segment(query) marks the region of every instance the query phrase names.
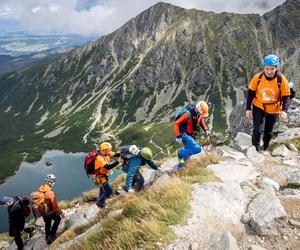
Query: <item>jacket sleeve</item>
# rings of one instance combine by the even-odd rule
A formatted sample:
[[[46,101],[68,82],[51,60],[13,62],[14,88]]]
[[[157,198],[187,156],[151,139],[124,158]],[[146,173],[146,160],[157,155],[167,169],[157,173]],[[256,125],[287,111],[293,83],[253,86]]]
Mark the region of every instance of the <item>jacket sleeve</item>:
[[[189,117],[188,118],[188,114],[186,111],[179,119],[175,121],[174,126],[174,130],[176,137],[179,136],[180,136],[180,125],[185,122],[188,121]]]
[[[291,100],[290,96],[283,96],[282,99],[283,103],[282,106],[282,110],[286,112],[287,112],[291,102]]]
[[[110,170],[117,166],[119,163],[120,162],[116,161],[113,163],[105,165],[105,168],[108,170]]]
[[[251,110],[251,105],[253,100],[255,96],[255,91],[251,90],[252,89],[248,89],[247,99],[246,106],[246,110]]]
[[[62,213],[61,209],[60,209],[56,199],[56,197],[53,191],[48,191],[47,193],[47,197],[49,200],[54,211],[58,213],[60,216]]]
[[[204,131],[207,131],[208,129],[205,123],[203,116],[200,116],[198,120],[198,123]]]
[[[157,170],[158,168],[158,166],[151,160],[143,159],[145,163],[151,167],[153,169]]]

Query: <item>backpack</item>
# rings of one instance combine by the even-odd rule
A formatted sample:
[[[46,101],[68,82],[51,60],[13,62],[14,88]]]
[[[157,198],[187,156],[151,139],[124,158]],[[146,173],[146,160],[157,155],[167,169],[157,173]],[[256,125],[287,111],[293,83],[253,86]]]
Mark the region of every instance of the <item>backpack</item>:
[[[94,168],[96,156],[98,155],[100,151],[99,150],[96,150],[89,152],[86,157],[85,159],[84,168],[85,171],[89,179],[89,175],[95,174],[94,173]]]
[[[188,118],[189,120],[192,116],[192,115],[195,111],[194,112],[195,106],[194,104],[189,104],[189,105],[177,112],[175,116],[175,121],[178,120],[186,111],[188,114]]]
[[[32,210],[36,218],[50,214],[49,213],[49,209],[45,195],[46,193],[47,192],[35,191],[30,194],[33,203]]]
[[[131,154],[129,150],[130,146],[125,146],[121,149],[120,153],[120,157],[125,160],[127,160],[127,159],[135,157],[137,155],[133,155],[132,152]]]

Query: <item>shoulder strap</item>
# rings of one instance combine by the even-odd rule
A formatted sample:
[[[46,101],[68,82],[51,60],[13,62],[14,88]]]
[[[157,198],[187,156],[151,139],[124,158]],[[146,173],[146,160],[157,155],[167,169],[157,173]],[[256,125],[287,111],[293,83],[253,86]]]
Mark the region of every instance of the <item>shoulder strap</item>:
[[[259,75],[257,86],[260,84],[262,77],[264,74],[264,72],[261,72]]]
[[[277,72],[277,81],[279,88],[280,88],[282,81],[282,74],[279,72]]]

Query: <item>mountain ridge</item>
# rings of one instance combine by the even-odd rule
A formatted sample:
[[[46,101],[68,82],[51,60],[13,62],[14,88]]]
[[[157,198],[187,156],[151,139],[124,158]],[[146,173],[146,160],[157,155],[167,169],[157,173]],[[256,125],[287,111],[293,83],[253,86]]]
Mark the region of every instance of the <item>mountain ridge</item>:
[[[265,54],[278,52],[283,62],[287,76],[295,81],[300,80],[298,61],[300,57],[298,52],[300,20],[291,14],[283,20],[277,20],[278,29],[274,30],[270,28],[277,17],[274,13],[289,6],[299,7],[299,0],[287,1],[287,2],[264,15],[216,13],[194,10],[188,10],[165,3],[159,3],[146,10],[136,17],[130,20],[117,30],[81,48],[73,50],[59,59],[47,64],[38,65],[3,76],[0,81],[0,119],[6,121],[0,125],[1,133],[0,146],[4,160],[0,161],[0,168],[12,174],[6,163],[11,166],[20,160],[23,152],[29,153],[26,160],[30,161],[38,159],[44,150],[54,148],[69,151],[84,151],[92,149],[97,140],[110,137],[117,145],[130,142],[146,145],[150,143],[156,151],[161,147],[168,145],[173,136],[170,122],[178,109],[189,102],[204,99],[211,105],[209,119],[210,127],[218,131],[227,131],[231,109],[243,99],[247,84],[260,65],[260,61]],[[296,30],[291,37],[291,42],[285,42],[281,36],[274,37],[271,33],[285,28],[286,23],[294,26]],[[277,51],[278,44],[284,46]]]

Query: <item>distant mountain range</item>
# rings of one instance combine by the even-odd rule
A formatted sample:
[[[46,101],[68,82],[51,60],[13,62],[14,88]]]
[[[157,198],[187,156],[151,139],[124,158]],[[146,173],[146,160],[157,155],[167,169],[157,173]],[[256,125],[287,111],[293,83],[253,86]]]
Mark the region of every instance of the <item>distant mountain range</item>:
[[[157,151],[161,149],[168,150],[167,146],[175,141],[172,126],[175,113],[189,102],[204,99],[209,103],[210,111],[208,122],[212,130],[225,132],[228,128],[229,116],[234,106],[244,100],[248,83],[257,70],[264,55],[274,52],[280,56],[284,73],[289,79],[295,81],[299,91],[300,72],[300,0],[288,0],[280,6],[262,16],[255,14],[214,13],[192,9],[188,10],[165,3],[158,3],[129,21],[117,30],[85,46],[70,51],[58,58],[4,75],[0,79],[0,179],[13,174],[19,162],[25,158],[29,161],[38,160],[43,152],[48,149],[60,149],[71,152],[91,150],[97,140],[111,139],[114,145],[133,143],[143,146],[148,145]]]
[[[23,67],[30,64],[38,62],[43,61],[59,54],[65,53],[68,50],[80,47],[95,39],[95,37],[84,37],[76,35],[34,35],[22,32],[12,32],[10,33],[0,34],[0,74],[6,73]]]

